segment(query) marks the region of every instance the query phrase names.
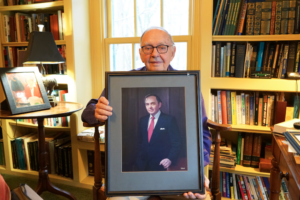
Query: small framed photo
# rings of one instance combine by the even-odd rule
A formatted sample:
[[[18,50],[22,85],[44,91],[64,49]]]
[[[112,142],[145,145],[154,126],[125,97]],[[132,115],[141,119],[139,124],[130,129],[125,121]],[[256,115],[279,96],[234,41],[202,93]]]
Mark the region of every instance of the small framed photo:
[[[108,119],[105,126],[106,130],[106,172],[105,176],[106,192],[106,196],[118,196],[157,195],[181,195],[185,192],[191,191],[204,194],[204,170],[202,116],[200,84],[200,71],[192,71],[151,72],[132,71],[134,72],[106,72],[106,97],[113,108],[113,114]]]
[[[42,76],[40,75],[37,67],[15,67],[13,68],[0,68],[0,77],[4,92],[6,96],[6,99],[12,114],[16,114],[29,112],[41,110],[50,109],[51,107],[44,86],[42,82]]]
[[[283,133],[286,138],[296,151],[299,155],[300,153],[300,132],[299,130],[295,131],[293,130],[291,130]]]

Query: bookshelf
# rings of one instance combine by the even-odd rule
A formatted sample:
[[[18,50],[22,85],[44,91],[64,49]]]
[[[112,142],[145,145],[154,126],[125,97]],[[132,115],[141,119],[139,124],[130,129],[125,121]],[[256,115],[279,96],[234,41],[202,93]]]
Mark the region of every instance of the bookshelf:
[[[6,6],[0,6],[0,44],[1,48],[0,55],[0,67],[4,67],[4,60],[3,49],[5,46],[18,47],[26,47],[29,42],[4,42],[3,35],[3,22],[2,17],[6,14],[13,14],[17,12],[28,13],[34,13],[43,12],[54,13],[58,10],[63,10],[65,15],[64,26],[64,40],[56,40],[56,45],[66,45],[66,49],[67,75],[47,75],[47,77],[55,77],[59,85],[58,88],[67,88],[70,96],[70,101],[78,102],[84,105],[89,101],[92,96],[92,84],[90,79],[91,75],[90,47],[89,6],[90,1],[64,0],[26,5]],[[51,174],[48,175],[53,183],[58,183],[91,189],[94,183],[93,177],[89,177],[87,171],[84,170],[87,168],[87,162],[83,163],[82,160],[86,159],[87,155],[82,154],[82,147],[90,150],[91,143],[84,143],[77,140],[77,134],[84,130],[80,118],[82,110],[79,112],[70,116],[70,123],[69,127],[45,127],[45,132],[62,131],[70,134],[72,147],[73,179]],[[38,172],[26,170],[13,169],[12,164],[10,138],[7,136],[12,136],[17,125],[16,133],[20,135],[27,133],[32,132],[37,130],[37,125],[19,122],[17,123],[11,120],[2,120],[3,138],[6,166],[0,166],[0,173],[4,173],[31,178],[38,180]],[[0,86],[0,101],[4,100],[5,96]],[[104,150],[104,144],[99,147]]]
[[[212,35],[213,1],[203,1],[201,3],[201,13],[200,28],[201,32],[200,37],[200,52],[201,58],[200,62],[201,68],[201,88],[207,114],[209,119],[211,116],[211,90],[252,91],[257,91],[274,92],[278,91],[287,92],[296,92],[296,80],[278,79],[275,78],[269,79],[237,78],[233,77],[211,77],[211,69],[212,47],[212,42],[248,42],[271,41],[284,41],[299,40],[300,36],[299,34],[282,35],[255,35],[251,36],[247,35]],[[246,132],[257,133],[266,135],[270,138],[271,132],[269,127],[244,125],[232,125],[232,132],[237,135],[240,132]],[[270,173],[262,173],[255,169],[248,167],[237,165],[235,170],[224,168],[220,168],[220,171],[230,172],[232,173],[250,175],[256,175],[265,177],[269,177]],[[234,144],[238,142],[233,139]]]

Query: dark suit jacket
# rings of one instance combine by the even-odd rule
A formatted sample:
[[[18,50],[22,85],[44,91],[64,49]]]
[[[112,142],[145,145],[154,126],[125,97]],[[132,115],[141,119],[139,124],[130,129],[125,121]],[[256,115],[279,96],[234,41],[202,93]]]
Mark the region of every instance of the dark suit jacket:
[[[148,125],[149,115],[142,117],[139,122],[138,150],[137,163],[137,167],[139,171],[160,171],[165,170],[163,166],[158,164],[164,159],[167,158],[172,161],[171,165],[176,163],[182,146],[181,139],[177,123],[175,117],[165,114],[161,112],[157,122],[153,131],[150,143],[148,143]]]

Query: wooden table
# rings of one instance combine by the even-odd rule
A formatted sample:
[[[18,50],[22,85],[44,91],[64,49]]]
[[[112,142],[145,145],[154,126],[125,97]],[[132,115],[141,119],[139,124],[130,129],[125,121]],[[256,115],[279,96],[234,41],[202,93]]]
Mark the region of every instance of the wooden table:
[[[271,194],[270,199],[273,200],[278,200],[280,191],[281,181],[282,177],[286,179],[287,188],[288,188],[291,199],[300,199],[300,166],[295,163],[294,156],[293,154],[288,152],[288,145],[281,142],[285,140],[285,137],[281,137],[273,134],[272,139],[272,150],[274,158],[273,157],[272,164],[273,168],[271,169],[270,182],[270,190]]]
[[[77,199],[73,195],[54,186],[50,181],[48,175],[48,171],[46,163],[47,154],[45,144],[44,118],[52,118],[68,116],[75,112],[80,110],[83,108],[82,104],[70,102],[58,102],[57,106],[49,109],[50,110],[45,110],[15,115],[11,115],[10,111],[6,111],[0,110],[0,119],[29,119],[36,118],[38,122],[38,126],[39,156],[39,163],[40,167],[39,174],[39,182],[36,191],[39,195],[43,192],[46,191],[60,195],[64,196],[70,199]]]

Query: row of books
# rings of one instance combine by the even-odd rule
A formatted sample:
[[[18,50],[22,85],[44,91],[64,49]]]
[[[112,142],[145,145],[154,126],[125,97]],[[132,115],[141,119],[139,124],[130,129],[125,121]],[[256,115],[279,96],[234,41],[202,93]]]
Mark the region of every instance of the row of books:
[[[253,199],[270,200],[270,179],[266,177],[241,175],[233,173],[225,172],[220,172],[220,184],[219,189],[223,197],[234,199],[250,200]],[[284,179],[282,179],[281,184],[280,200],[285,200],[291,199],[288,191],[286,185],[287,185]],[[210,171],[210,175],[214,172]]]
[[[32,64],[24,64],[27,48],[23,47],[15,47],[5,46],[3,49],[4,58],[5,62],[5,67],[7,68],[11,67],[28,66],[32,66]],[[66,63],[62,63],[58,64],[44,64],[44,67],[46,71],[46,74],[67,74],[67,68]],[[66,60],[66,45],[58,45],[57,47],[63,58]],[[40,68],[40,65],[36,65],[39,66]]]
[[[71,149],[70,136],[66,135],[62,133],[52,132],[54,133],[47,133],[45,137],[46,149],[47,155],[47,161],[46,161],[49,174],[55,174],[67,177],[73,178],[72,156]],[[12,158],[13,164],[13,168],[17,169],[33,171],[39,171],[39,158],[38,133],[31,133],[11,140]]]
[[[286,1],[284,0],[218,0],[214,2],[213,27],[213,35],[263,35],[286,34],[300,34],[300,2],[295,0]]]
[[[63,1],[61,0],[1,0],[0,2],[0,6],[7,6],[22,5],[37,3],[45,2],[50,1],[48,2],[53,1]]]
[[[233,77],[274,78],[286,78],[288,72],[300,72],[300,42],[292,41],[288,42],[273,42],[245,43],[247,44],[231,42],[224,44],[220,42],[213,43],[212,52],[212,77]]]
[[[5,158],[4,150],[3,139],[0,138],[0,165],[5,166],[6,165]]]
[[[64,25],[63,21],[64,17],[64,13],[62,10],[58,10],[56,14],[48,13],[32,13],[34,14],[20,13],[18,12],[13,15],[3,15],[3,22],[4,26],[3,29],[5,34],[3,40],[5,42],[24,42],[29,41],[29,36],[32,31],[39,31],[38,24],[43,24],[44,26],[43,31],[52,32],[55,40],[63,40],[64,38],[63,31]]]
[[[45,126],[60,127],[69,127],[70,118],[68,116],[66,117],[49,118],[45,118],[44,120],[44,124]],[[58,101],[70,101],[68,95],[69,97],[68,91],[66,90],[53,90],[52,94],[56,99]],[[38,124],[37,119],[16,119],[17,122],[23,122],[35,124]]]
[[[216,122],[222,124],[231,124],[235,125],[240,124],[250,125],[265,126],[269,127],[273,125],[275,120],[277,122],[275,109],[276,99],[278,100],[278,95],[264,93],[258,92],[246,92],[228,91],[230,90],[224,91],[219,90],[214,93],[214,91],[211,95],[212,114],[211,119]]]
[[[93,176],[95,175],[94,172],[94,151],[88,150],[87,150],[88,166],[88,174],[89,176]],[[103,179],[105,176],[105,152],[100,152],[101,160],[102,177]]]

